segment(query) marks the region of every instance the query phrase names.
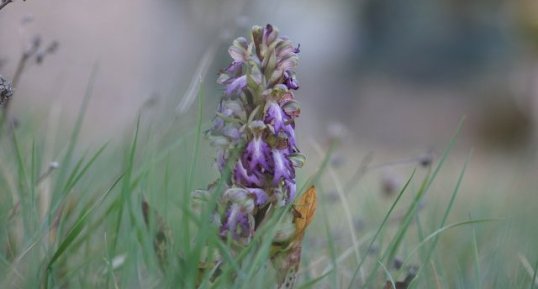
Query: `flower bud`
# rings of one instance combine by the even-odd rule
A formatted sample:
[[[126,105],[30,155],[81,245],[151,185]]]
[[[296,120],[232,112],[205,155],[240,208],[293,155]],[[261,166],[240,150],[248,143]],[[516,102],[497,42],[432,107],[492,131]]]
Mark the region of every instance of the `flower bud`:
[[[278,29],[274,28],[272,25],[268,24],[267,24],[264,30],[263,37],[263,42],[268,46],[269,46],[275,41],[278,36]]]
[[[301,110],[300,106],[298,102],[294,100],[290,100],[285,103],[284,103],[282,107],[285,113],[292,118],[296,118],[299,117]]]
[[[298,153],[293,153],[291,154],[290,154],[289,158],[293,166],[299,168],[303,167],[304,164],[306,160],[306,156],[304,154]]]
[[[229,49],[228,51],[230,55],[236,62],[244,63],[249,59],[248,43],[246,39],[242,37],[240,37],[235,40],[234,40],[233,44]]]
[[[263,131],[263,130],[267,128],[267,127],[263,121],[257,120],[255,121],[250,122],[248,126],[250,130],[254,133],[259,133]]]

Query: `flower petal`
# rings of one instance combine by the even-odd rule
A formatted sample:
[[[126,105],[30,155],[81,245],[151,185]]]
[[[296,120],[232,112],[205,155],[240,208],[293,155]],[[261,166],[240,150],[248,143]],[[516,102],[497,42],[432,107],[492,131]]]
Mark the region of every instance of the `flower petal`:
[[[272,124],[275,130],[275,134],[279,132],[283,127],[287,118],[284,112],[280,106],[275,102],[271,101],[267,104],[267,108],[265,114],[265,122],[268,124]]]
[[[246,85],[246,74],[235,79],[229,84],[227,85],[225,93],[229,96],[243,89]]]
[[[246,150],[246,154],[248,162],[249,169],[254,170],[258,164],[259,165],[266,170],[269,170],[269,166],[267,161],[270,150],[269,147],[263,140],[260,136],[256,136],[251,140],[247,146]]]
[[[258,188],[247,188],[248,191],[255,197],[255,201],[256,205],[260,206],[265,205],[268,201],[268,196],[266,192],[262,189]]]
[[[253,186],[251,185],[261,186],[262,183],[260,177],[258,176],[253,172],[249,171],[244,167],[243,162],[242,160],[238,160],[234,169],[234,179],[236,183],[245,186]]]
[[[282,150],[274,149],[273,148],[272,152],[274,167],[274,171],[273,184],[275,185],[279,183],[282,178],[287,179],[291,177],[289,161],[287,158],[285,154]]]

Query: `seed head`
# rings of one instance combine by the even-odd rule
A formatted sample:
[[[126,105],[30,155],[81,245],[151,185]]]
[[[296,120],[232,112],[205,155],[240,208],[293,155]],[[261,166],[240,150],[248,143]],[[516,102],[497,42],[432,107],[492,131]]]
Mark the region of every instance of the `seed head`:
[[[10,82],[4,78],[0,75],[0,105],[3,105],[9,99],[13,96],[13,88]]]

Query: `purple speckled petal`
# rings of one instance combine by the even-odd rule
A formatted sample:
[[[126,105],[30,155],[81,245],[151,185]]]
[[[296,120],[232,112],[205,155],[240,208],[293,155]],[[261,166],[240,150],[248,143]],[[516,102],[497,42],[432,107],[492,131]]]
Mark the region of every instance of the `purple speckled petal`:
[[[238,236],[244,240],[249,241],[252,236],[254,232],[254,227],[251,223],[249,219],[249,215],[247,214],[243,214],[241,218],[239,218],[238,222],[238,226],[239,232],[237,232]]]
[[[237,225],[239,217],[240,219],[241,217],[241,211],[239,205],[235,204],[232,204],[228,210],[225,215],[225,218],[222,227],[220,228],[220,232],[221,236],[225,236],[230,230],[233,232]]]
[[[228,210],[225,215],[225,219],[220,229],[220,234],[223,238],[229,233],[231,233],[234,239],[244,239],[249,240],[253,233],[253,227],[249,219],[249,215],[242,211],[240,206],[236,204],[232,204]]]
[[[273,184],[275,185],[279,183],[282,178],[286,179],[290,178],[290,169],[289,160],[286,155],[285,151],[276,149],[273,149],[272,152],[274,167],[274,171]]]
[[[234,169],[233,176],[234,174],[234,179],[236,183],[245,186],[250,186],[254,185],[257,186],[261,186],[262,184],[260,177],[253,172],[249,172],[244,166],[242,160],[238,160]]]
[[[260,136],[255,136],[249,143],[247,146],[246,151],[249,168],[251,170],[255,169],[257,165],[259,165],[266,170],[269,170],[269,166],[267,160],[269,155],[270,149],[269,147],[263,140]]]
[[[281,130],[284,125],[286,120],[287,120],[287,117],[282,109],[277,102],[270,102],[267,108],[265,116],[265,122],[268,124],[272,124],[275,130],[276,135]]]
[[[296,149],[296,142],[295,131],[292,125],[290,124],[289,124],[284,127],[284,131],[288,138],[288,142],[291,149],[294,150]]]

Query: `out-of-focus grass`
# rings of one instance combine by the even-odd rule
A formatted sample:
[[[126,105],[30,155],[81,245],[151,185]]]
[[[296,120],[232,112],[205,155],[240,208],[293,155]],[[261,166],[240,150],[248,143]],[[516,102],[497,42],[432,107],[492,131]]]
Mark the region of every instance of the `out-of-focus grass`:
[[[216,172],[211,166],[213,152],[203,137],[203,130],[208,127],[209,117],[202,114],[206,109],[203,95],[199,95],[199,109],[178,118],[165,116],[160,119],[149,119],[142,115],[129,133],[96,149],[88,149],[78,141],[87,101],[91,101],[91,80],[87,95],[69,138],[58,134],[55,147],[47,147],[47,131],[38,131],[39,124],[22,119],[23,126],[13,131],[3,131],[0,141],[0,288],[195,288],[196,284],[201,288],[274,288],[274,272],[268,261],[272,236],[278,221],[278,215],[261,228],[251,244],[234,256],[229,244],[218,236],[218,229],[210,222],[218,195],[202,203],[192,200],[191,191],[218,180]],[[392,199],[381,198],[372,184],[376,181],[366,176],[357,185],[344,192],[343,180],[329,162],[332,149],[319,148],[321,161],[306,162],[311,175],[298,180],[304,189],[309,182],[317,185],[320,198],[318,216],[306,236],[298,288],[386,288],[416,273],[408,288],[538,288],[532,281],[536,274],[538,247],[537,209],[532,179],[516,186],[521,192],[511,192],[513,199],[503,208],[505,200],[494,195],[482,201],[472,202],[458,194],[467,180],[465,170],[470,157],[462,163],[457,179],[448,179],[445,169],[456,137],[452,137],[441,159],[428,168],[417,166],[410,172],[406,183]],[[163,223],[168,240],[165,258],[159,259],[154,251],[155,238]],[[141,205],[144,200],[150,205],[149,224],[145,223]],[[60,166],[45,175],[51,161],[58,161]],[[337,189],[338,199],[332,202],[326,195]],[[223,262],[219,267],[211,266],[217,261]]]

